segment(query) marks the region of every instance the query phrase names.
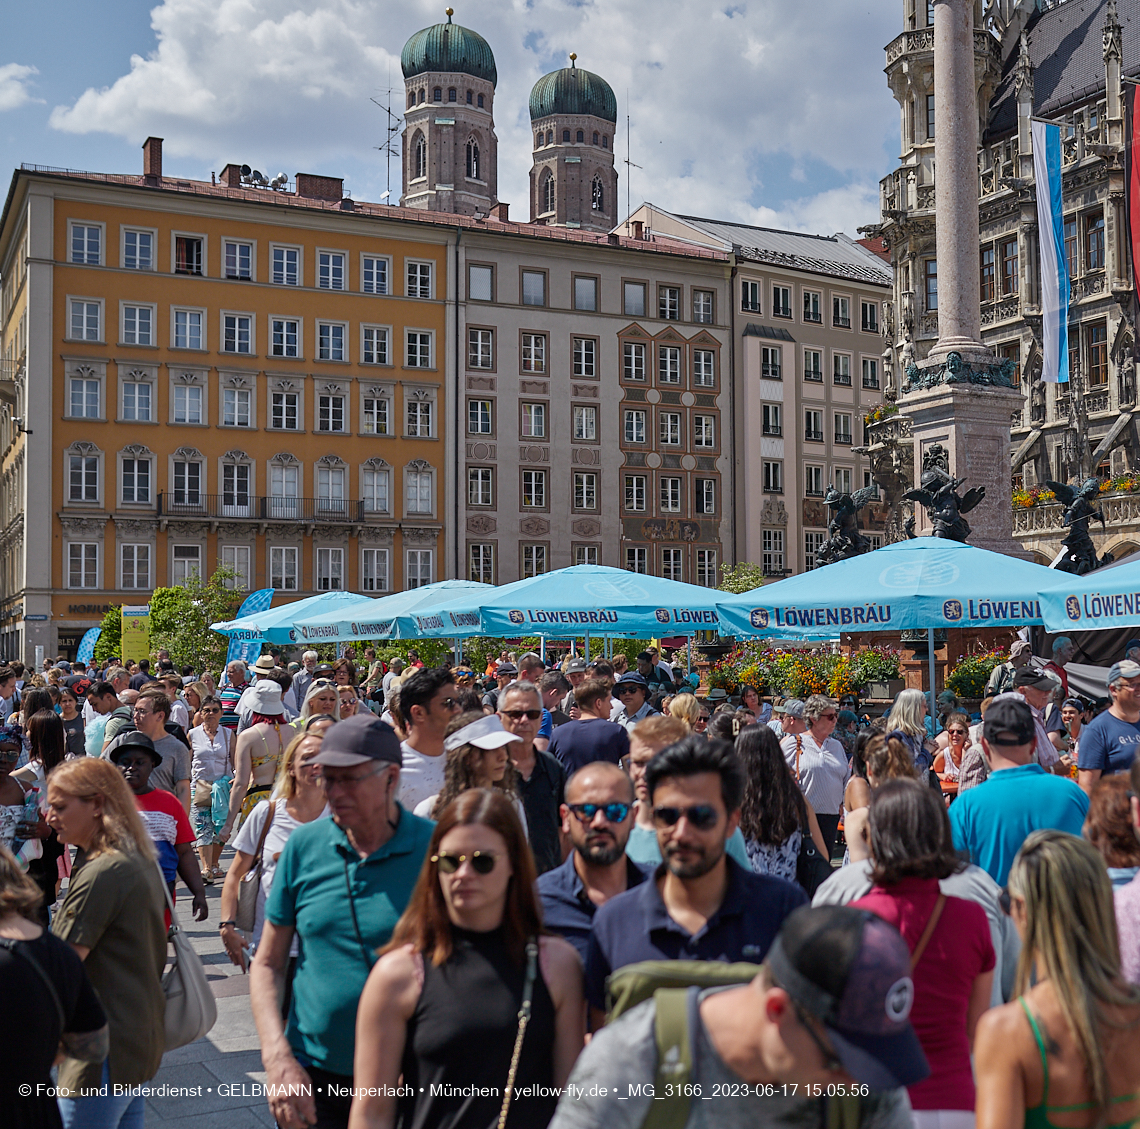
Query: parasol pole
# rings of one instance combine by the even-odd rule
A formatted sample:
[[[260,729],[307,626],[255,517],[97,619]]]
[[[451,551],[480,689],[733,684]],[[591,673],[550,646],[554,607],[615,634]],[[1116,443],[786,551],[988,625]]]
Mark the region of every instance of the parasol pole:
[[[930,703],[930,715],[933,723],[936,719],[936,695],[935,680],[936,670],[934,644],[934,627],[928,627],[927,632],[929,673],[930,685],[929,695]]]

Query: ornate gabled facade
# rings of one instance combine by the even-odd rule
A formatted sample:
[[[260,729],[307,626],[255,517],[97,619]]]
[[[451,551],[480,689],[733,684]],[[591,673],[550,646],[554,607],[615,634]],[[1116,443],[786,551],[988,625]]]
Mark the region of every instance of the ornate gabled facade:
[[[1059,0],[1045,10],[1033,0],[978,1],[974,7],[975,76],[979,111],[978,185],[980,233],[978,276],[983,340],[1000,358],[1010,358],[1025,404],[1012,417],[1012,471],[1015,487],[1118,474],[1140,462],[1131,314],[1133,287],[1125,237],[1122,78],[1140,74],[1140,43],[1122,43],[1122,25],[1140,19],[1140,0]],[[938,274],[934,191],[933,5],[904,0],[904,31],[886,47],[886,75],[902,112],[900,165],[881,182],[881,222],[869,231],[882,237],[890,251],[895,289],[884,318],[884,367],[892,400],[908,361],[924,359],[938,337]],[[1041,381],[1041,324],[1039,251],[1030,122],[1035,116],[1061,124],[1065,249],[1070,273],[1069,344],[1070,383],[1050,386]],[[1015,537],[1046,564],[1056,555],[1062,535],[1059,505],[1014,511]],[[871,456],[898,477],[900,458],[909,459],[906,423],[896,420],[871,428]],[[1103,545],[1118,555],[1140,545],[1140,523],[1131,515],[1136,506],[1108,506],[1110,535]],[[895,513],[894,529],[900,534],[903,514]],[[875,447],[878,430],[887,441]]]

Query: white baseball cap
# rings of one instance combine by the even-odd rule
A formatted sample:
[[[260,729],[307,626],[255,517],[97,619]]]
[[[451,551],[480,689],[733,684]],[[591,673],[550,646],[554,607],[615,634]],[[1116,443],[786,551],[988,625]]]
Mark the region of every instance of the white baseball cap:
[[[495,749],[523,739],[506,731],[497,714],[487,715],[449,735],[444,742],[445,753],[465,745],[469,744],[485,750]]]

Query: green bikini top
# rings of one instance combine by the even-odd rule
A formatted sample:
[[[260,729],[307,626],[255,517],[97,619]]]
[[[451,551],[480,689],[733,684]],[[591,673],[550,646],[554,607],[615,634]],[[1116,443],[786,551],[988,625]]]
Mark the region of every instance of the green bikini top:
[[[1024,1129],[1062,1129],[1049,1120],[1048,1113],[1053,1112],[1062,1113],[1088,1111],[1096,1109],[1095,1103],[1089,1102],[1063,1106],[1048,1106],[1049,1080],[1049,1073],[1045,1043],[1036,1020],[1026,1003],[1024,997],[1018,997],[1018,1002],[1024,1011],[1033,1032],[1042,1061],[1044,1084],[1041,1104],[1025,1111]],[[1107,1124],[1103,1129],[1129,1129],[1136,1123],[1135,1119],[1129,1119],[1123,1122]],[[1136,1096],[1135,1092],[1111,1099],[1113,1105],[1134,1100]]]

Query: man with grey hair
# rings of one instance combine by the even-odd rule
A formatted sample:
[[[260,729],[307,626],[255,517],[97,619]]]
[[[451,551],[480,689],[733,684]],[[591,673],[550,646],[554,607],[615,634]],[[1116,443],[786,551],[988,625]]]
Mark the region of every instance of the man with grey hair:
[[[1067,663],[1071,661],[1076,651],[1076,646],[1069,637],[1059,636],[1052,642],[1052,659],[1044,665],[1044,669],[1060,681],[1062,689],[1062,700],[1070,695],[1067,674],[1064,668]]]
[[[314,673],[319,656],[315,650],[306,650],[302,655],[302,662],[301,669],[294,675],[291,687],[298,707],[304,702],[305,695],[314,677]]]
[[[397,656],[391,660],[388,671],[384,675],[382,681],[382,688],[386,698],[391,689],[393,681],[401,678],[404,670],[404,661]]]
[[[1093,787],[1102,776],[1129,772],[1140,745],[1140,664],[1128,659],[1113,665],[1108,674],[1107,685],[1112,701],[1109,707],[1081,730],[1078,752],[1078,783],[1085,792],[1091,794]]]
[[[546,671],[545,664],[538,654],[530,651],[522,655],[518,662],[518,677],[520,681],[528,681],[538,686]],[[538,732],[535,741],[536,747],[543,751],[548,751],[553,731],[553,718],[543,701],[543,712]]]

